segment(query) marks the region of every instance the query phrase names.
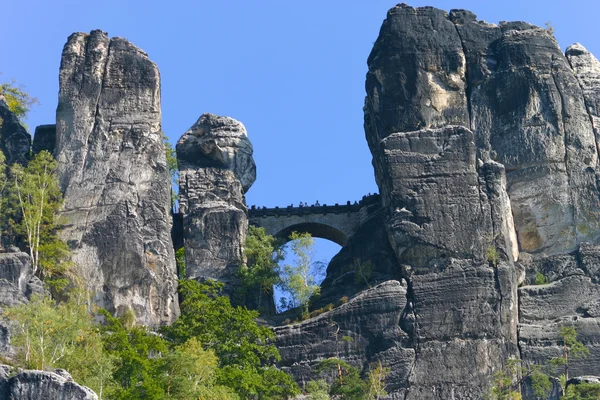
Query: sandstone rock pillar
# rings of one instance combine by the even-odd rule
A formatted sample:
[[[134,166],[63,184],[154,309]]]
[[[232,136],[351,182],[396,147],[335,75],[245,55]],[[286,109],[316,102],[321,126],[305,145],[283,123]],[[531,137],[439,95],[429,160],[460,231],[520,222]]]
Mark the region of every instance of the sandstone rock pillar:
[[[253,149],[243,125],[234,119],[204,113],[193,126],[178,141],[176,148],[180,172],[180,211],[183,216],[185,254],[188,279],[213,279],[228,283],[235,282],[235,273],[243,259],[242,248],[248,227],[247,209],[245,203],[244,194],[256,179],[256,167],[252,157]]]
[[[155,326],[172,322],[178,314],[176,291],[177,281],[173,248],[170,236],[170,183],[161,129],[160,80],[158,68],[143,51],[123,38],[109,38],[106,33],[96,30],[89,33],[76,33],[70,36],[63,50],[60,71],[59,103],[57,110],[55,155],[59,164],[58,172],[65,202],[61,213],[69,222],[61,234],[71,247],[75,264],[99,305],[119,315],[133,309],[139,323]]]

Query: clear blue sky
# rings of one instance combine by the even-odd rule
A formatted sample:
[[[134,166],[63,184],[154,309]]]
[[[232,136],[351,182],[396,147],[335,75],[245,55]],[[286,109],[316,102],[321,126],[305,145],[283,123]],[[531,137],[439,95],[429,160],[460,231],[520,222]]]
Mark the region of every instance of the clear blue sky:
[[[54,123],[58,89],[58,72],[62,47],[71,32],[101,29],[113,36],[123,36],[146,51],[162,72],[163,129],[174,143],[204,111],[230,116],[244,122],[254,147],[259,178],[246,196],[248,204],[274,206],[300,202],[343,203],[377,191],[363,130],[364,79],[367,69],[366,60],[388,9],[398,2],[387,0],[314,0],[294,1],[276,0],[146,1],[108,0],[98,2],[55,0],[3,0],[0,9],[2,20],[0,27],[0,79],[15,78],[41,101],[29,115],[28,124],[32,129],[39,124]],[[495,23],[502,20],[523,20],[543,26],[549,20],[563,49],[576,41],[600,56],[599,2],[595,0],[572,1],[502,0],[409,1],[412,6],[429,5],[444,9],[467,8],[481,19]],[[319,258],[327,258],[336,246],[320,247]]]

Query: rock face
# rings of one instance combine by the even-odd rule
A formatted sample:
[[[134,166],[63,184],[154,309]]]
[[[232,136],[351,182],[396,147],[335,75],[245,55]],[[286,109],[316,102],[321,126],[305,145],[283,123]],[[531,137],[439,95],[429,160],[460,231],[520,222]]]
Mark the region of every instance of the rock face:
[[[11,367],[4,365],[0,365],[0,400],[37,400],[42,399],[65,400],[98,400],[97,395],[91,390],[74,382],[71,376],[65,370],[57,370],[53,372],[30,370],[21,371],[11,377]]]
[[[391,373],[387,380],[388,389],[403,391],[407,386],[407,381],[414,364],[415,352],[410,345],[411,336],[401,328],[401,317],[406,311],[406,287],[397,281],[387,281],[364,291],[340,307],[298,324],[275,328],[277,338],[276,343],[282,358],[280,365],[283,369],[292,373],[298,382],[303,384],[315,377],[314,367],[321,361],[331,358],[342,358],[361,370],[370,363],[379,361],[391,367]]]
[[[74,260],[84,281],[96,295],[96,301],[100,306],[120,315],[131,308],[140,324],[157,325],[169,323],[179,314],[176,296],[176,273],[173,247],[170,236],[170,183],[161,129],[160,82],[158,69],[143,51],[121,38],[109,38],[106,33],[96,30],[89,34],[77,33],[70,36],[63,50],[60,72],[59,102],[57,112],[55,157],[59,163],[58,173],[64,195],[64,205],[61,214],[69,220],[62,234],[72,248]]]
[[[20,122],[18,118],[9,108],[3,96],[0,94],[0,150],[4,153],[8,165],[17,162],[22,164],[26,163],[29,157],[29,151],[31,143],[31,136]]]
[[[377,253],[376,273],[406,280],[404,305],[398,321],[403,333],[394,339],[394,351],[410,355],[410,368],[398,368],[406,373],[387,381],[391,398],[414,399],[480,399],[487,390],[494,372],[503,368],[509,358],[521,358],[527,362],[544,363],[561,352],[560,326],[575,325],[581,341],[591,350],[589,359],[572,361],[572,375],[591,375],[600,368],[599,336],[600,204],[598,152],[600,85],[600,63],[580,45],[570,46],[565,57],[549,31],[523,22],[504,22],[496,25],[478,21],[470,11],[454,10],[449,13],[431,7],[413,8],[403,4],[390,9],[369,57],[366,85],[365,131],[382,200],[379,229],[370,229],[376,241],[383,229],[391,247],[361,244],[344,248],[329,266],[326,289],[343,278],[353,253],[372,260]],[[276,330],[284,364],[301,381],[307,380],[315,361],[341,351],[326,337],[334,319],[360,321],[342,307],[314,319]],[[356,358],[351,348],[340,356],[362,367],[378,352],[365,343],[361,356]],[[550,283],[533,286],[537,274],[543,273]],[[379,337],[387,328],[377,327],[370,337]],[[375,288],[358,294],[354,301],[374,293]],[[524,398],[532,398],[531,388],[524,386]],[[557,386],[549,398],[558,396]],[[368,314],[377,319],[377,310]]]
[[[43,125],[37,126],[35,130],[34,137],[32,145],[32,152],[34,155],[44,150],[48,151],[49,153],[54,154],[56,146],[56,125],[52,124],[47,125]]]
[[[491,160],[501,163],[507,171],[507,187],[515,219],[515,226],[521,252],[553,254],[575,251],[580,242],[596,240],[600,234],[598,213],[600,207],[596,177],[598,166],[597,148],[590,116],[582,90],[567,59],[552,36],[545,30],[526,23],[503,23],[498,26],[478,21],[472,13],[456,9],[449,14],[432,8],[413,8],[401,4],[390,10],[369,59],[365,121],[367,137],[378,166],[377,148],[379,141],[393,133],[456,125],[467,127],[474,132],[478,158],[485,162]],[[378,180],[385,173],[377,170]]]
[[[10,247],[5,250],[0,250],[0,312],[6,307],[11,307],[28,302],[32,295],[43,295],[44,291],[42,282],[37,277],[33,275],[30,258],[28,254],[21,252],[17,247]],[[6,321],[0,319],[0,353],[3,357],[8,358],[14,355],[14,348],[10,346],[10,334],[9,327]]]
[[[16,248],[10,248],[5,252],[0,252],[0,307],[9,307],[26,302],[32,294],[43,294],[42,282],[35,276],[34,277],[29,255],[20,251]]]
[[[180,173],[180,190],[179,201],[180,211],[183,217],[183,239],[185,248],[187,276],[192,279],[213,279],[233,283],[234,275],[243,258],[242,249],[248,227],[247,211],[244,195],[256,179],[256,167],[252,157],[253,149],[247,135],[245,127],[239,122],[229,117],[221,117],[211,114],[203,114],[198,120],[181,138],[176,145],[176,149]]]

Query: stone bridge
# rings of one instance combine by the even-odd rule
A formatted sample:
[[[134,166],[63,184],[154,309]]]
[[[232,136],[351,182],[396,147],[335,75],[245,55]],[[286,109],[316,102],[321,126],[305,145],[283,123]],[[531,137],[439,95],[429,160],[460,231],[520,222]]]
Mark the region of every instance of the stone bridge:
[[[368,218],[370,206],[379,204],[379,195],[375,194],[363,197],[362,201],[353,203],[349,201],[345,204],[325,205],[315,205],[299,207],[294,206],[270,208],[251,206],[248,211],[250,224],[265,228],[267,234],[287,240],[292,232],[310,233],[314,237],[328,239],[344,247],[348,240],[357,230],[362,223]]]

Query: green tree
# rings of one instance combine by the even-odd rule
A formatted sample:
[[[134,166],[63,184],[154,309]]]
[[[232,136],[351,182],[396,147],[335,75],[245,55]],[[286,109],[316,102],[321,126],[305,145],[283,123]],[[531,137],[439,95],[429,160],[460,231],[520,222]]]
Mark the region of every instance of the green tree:
[[[596,400],[600,399],[600,384],[581,383],[576,385],[569,385],[566,390],[566,394],[561,398],[564,400]]]
[[[309,233],[292,232],[290,236],[291,241],[288,244],[294,256],[295,260],[290,264],[286,264],[280,268],[281,283],[278,286],[289,295],[288,307],[301,307],[302,314],[308,314],[308,304],[311,296],[320,294],[320,288],[316,281],[315,276],[322,267],[322,263],[314,262],[313,259],[314,240]]]
[[[101,344],[100,333],[87,307],[87,298],[83,293],[73,292],[67,301],[58,303],[46,296],[33,296],[29,303],[7,308],[4,315],[11,321],[11,344],[17,348],[16,360],[19,367],[32,369],[63,368],[69,371],[77,382],[88,386],[97,392],[101,399],[106,388],[113,384],[111,379],[113,364],[113,359],[104,352]]]
[[[238,275],[241,285],[239,292],[242,304],[249,305],[260,311],[264,309],[263,304],[264,299],[272,299],[274,287],[282,281],[279,275],[279,263],[283,258],[283,253],[278,245],[277,241],[274,237],[267,234],[264,228],[260,227],[250,226],[243,249],[246,260],[240,267]]]
[[[359,371],[357,369],[341,359],[331,358],[320,362],[317,366],[316,372],[327,372],[331,373],[331,379],[332,383],[329,389],[329,394],[338,399],[349,400],[362,400],[366,399],[368,388],[367,383],[361,379]]]
[[[521,393],[521,387],[524,381],[528,379],[536,396],[544,399],[548,394],[551,388],[551,383],[549,377],[541,371],[541,366],[533,364],[523,367],[521,360],[509,359],[505,367],[494,374],[492,384],[484,398],[487,400],[519,400],[522,398]]]
[[[12,165],[10,169],[11,185],[9,189],[11,197],[9,201],[17,205],[13,213],[13,221],[16,221],[16,231],[24,236],[29,248],[33,272],[37,272],[41,265],[40,259],[45,253],[53,253],[48,249],[44,249],[44,245],[48,246],[54,241],[55,247],[60,246],[55,234],[56,228],[56,214],[62,203],[62,195],[55,172],[57,163],[49,152],[43,150],[31,160],[26,167],[16,164]],[[49,269],[54,264],[54,260],[48,264]],[[60,252],[67,249],[64,247],[56,251]]]
[[[389,367],[384,367],[381,361],[372,364],[366,380],[367,387],[366,400],[378,400],[382,397],[387,395],[385,388],[385,380],[391,371]]]
[[[305,386],[305,390],[308,395],[307,400],[330,400],[329,391],[329,386],[326,381],[322,380],[317,381],[311,381],[307,382]]]
[[[24,89],[22,85],[18,85],[14,79],[12,81],[6,82],[0,84],[0,95],[4,97],[4,99],[8,106],[10,111],[14,113],[19,118],[23,120],[33,105],[38,103],[37,98],[30,96]]]
[[[374,268],[373,262],[369,261],[364,262],[357,258],[353,260],[352,267],[354,274],[355,283],[360,284],[364,282],[365,286],[370,286],[369,282],[372,276]]]
[[[178,275],[180,279],[185,279],[187,274],[186,269],[185,247],[182,247],[175,252],[176,264]]]
[[[163,333],[176,344],[181,344],[194,337],[208,350],[213,350],[219,360],[219,368],[216,373],[216,384],[231,387],[242,399],[278,399],[297,394],[299,389],[290,376],[273,367],[274,362],[280,359],[279,353],[273,344],[274,334],[270,328],[257,325],[254,319],[258,317],[258,312],[232,306],[228,297],[221,295],[222,284],[210,282],[201,283],[191,280],[181,280],[180,285],[180,292],[183,300],[180,305],[181,315],[173,325],[164,328]]]
[[[7,172],[6,160],[5,156],[0,149],[0,213],[4,215],[4,210],[5,206],[4,201],[5,189],[8,181]],[[3,245],[3,241],[2,237],[4,229],[0,226],[0,247],[4,246]]]
[[[563,351],[561,356],[552,358],[549,364],[559,369],[563,368],[563,373],[560,378],[561,384],[564,392],[566,388],[566,383],[569,378],[569,363],[571,359],[586,358],[589,354],[589,350],[587,347],[577,340],[577,333],[575,328],[571,326],[562,326],[559,331],[563,342]]]

